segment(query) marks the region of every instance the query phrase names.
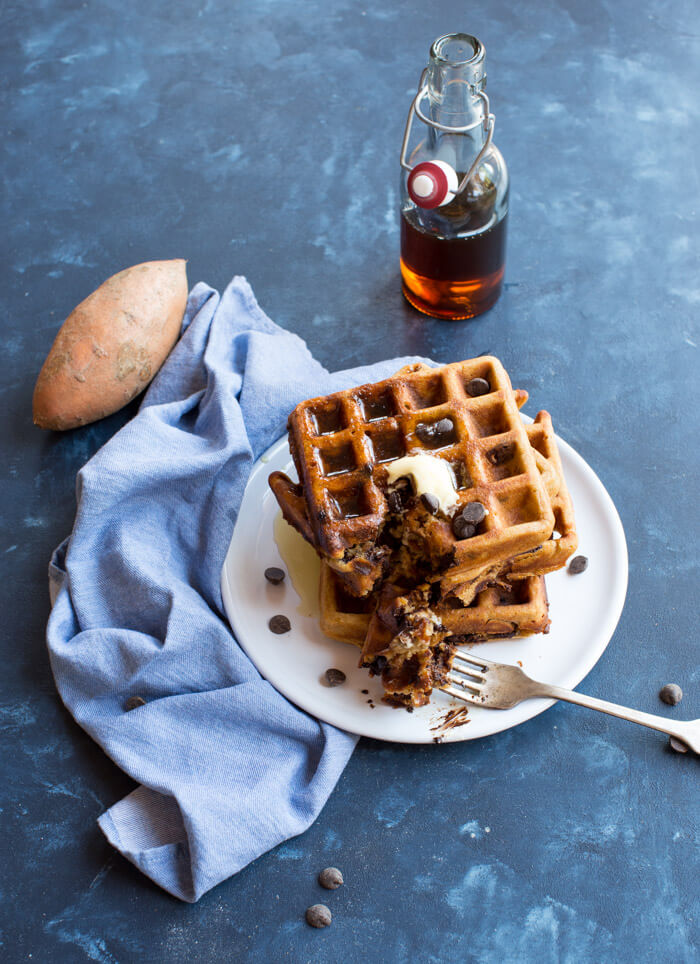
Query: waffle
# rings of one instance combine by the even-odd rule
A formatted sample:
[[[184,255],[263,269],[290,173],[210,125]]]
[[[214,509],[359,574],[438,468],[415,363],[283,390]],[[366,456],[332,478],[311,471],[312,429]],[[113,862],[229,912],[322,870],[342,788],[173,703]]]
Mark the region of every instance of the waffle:
[[[490,511],[471,539],[456,539],[449,520],[435,516],[419,520],[423,534],[421,551],[428,550],[433,570],[457,569],[477,581],[482,573],[546,542],[554,529],[554,518],[546,487],[517,408],[519,403],[502,364],[493,357],[483,357],[434,369],[421,364],[405,367],[387,380],[300,403],[288,418],[290,447],[300,482],[296,485],[280,472],[271,473],[270,483],[286,520],[296,527],[343,579],[350,592],[363,597],[374,590],[383,580],[392,561],[392,546],[381,541],[389,515],[385,464],[406,455],[429,454],[448,461],[456,480],[458,506],[478,500]],[[452,421],[452,432],[433,441],[425,441],[425,428],[443,419]],[[473,398],[465,387],[475,378],[486,379],[491,391]]]
[[[358,646],[362,648],[375,604],[374,594],[360,597],[350,593],[338,575],[326,562],[322,562],[320,569],[319,596],[320,612],[320,626],[323,633],[331,638]]]
[[[381,675],[385,702],[411,707],[427,704],[433,688],[442,684],[451,666],[455,648],[459,644],[548,630],[549,625],[547,600],[543,577],[512,583],[503,581],[478,593],[469,607],[450,609],[439,603],[430,605],[430,592],[421,587],[406,591],[387,585],[383,587],[368,626],[360,661],[374,675]]]
[[[526,426],[528,439],[538,457],[538,465],[551,498],[559,539],[551,538],[537,548],[512,559],[503,567],[498,565],[481,573],[478,584],[470,583],[468,593],[464,593],[464,572],[456,568],[447,570],[438,587],[424,586],[402,594],[399,620],[393,617],[394,604],[402,592],[389,586],[377,604],[377,597],[360,599],[350,594],[329,566],[322,565],[320,593],[322,630],[328,635],[362,647],[361,664],[382,675],[386,702],[411,707],[428,702],[433,687],[440,684],[451,665],[454,645],[457,641],[483,641],[501,636],[527,635],[548,630],[549,623],[546,590],[542,573],[561,568],[576,548],[576,533],[572,506],[566,485],[550,417],[547,412],[539,412],[533,423]],[[467,606],[460,605],[460,595],[471,601]],[[496,580],[496,584],[483,587],[488,578]]]
[[[507,636],[523,636],[547,631],[549,625],[547,596],[543,577],[529,577],[512,584],[504,580],[479,592],[470,606],[455,609],[443,603],[436,606],[435,611],[449,636],[456,636],[474,642]],[[326,564],[321,565],[320,592],[321,630],[332,638],[363,648],[375,602],[373,597],[359,598],[349,593],[335,572]],[[363,655],[363,662],[371,661],[378,653],[367,650]]]
[[[506,575],[511,579],[521,579],[544,575],[562,568],[577,548],[578,542],[573,507],[566,483],[550,415],[545,411],[540,411],[532,423],[525,426],[528,439],[537,457],[538,466],[550,498],[555,521],[554,531],[548,539],[538,546],[514,557],[503,566],[498,566],[480,576],[477,582],[482,584],[487,577],[495,578]],[[467,602],[474,596],[474,574],[461,572],[458,567],[452,567],[443,574],[441,580],[441,593],[443,597],[455,596]]]
[[[566,483],[550,415],[545,411],[540,411],[532,423],[525,428],[532,448],[544,459],[556,478],[556,494],[549,493],[554,516],[555,526],[552,536],[540,546],[513,560],[508,567],[510,578],[526,578],[533,575],[541,575],[561,569],[577,548],[578,542],[573,505]]]
[[[550,498],[556,495],[561,481],[557,475],[555,467],[548,459],[544,453],[539,451],[537,448],[533,448],[533,453],[545,487]],[[519,389],[515,389],[513,393],[518,408],[521,410],[528,400],[530,394],[525,390]],[[525,425],[529,440],[530,438],[530,424]]]

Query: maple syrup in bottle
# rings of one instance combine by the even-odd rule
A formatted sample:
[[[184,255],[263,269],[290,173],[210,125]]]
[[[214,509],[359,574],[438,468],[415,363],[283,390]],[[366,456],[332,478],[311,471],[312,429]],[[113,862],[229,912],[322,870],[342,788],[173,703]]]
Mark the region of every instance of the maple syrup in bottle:
[[[429,63],[409,115],[402,153],[401,206],[401,275],[404,295],[417,310],[438,318],[453,320],[472,318],[491,308],[501,293],[504,275],[508,202],[508,172],[502,156],[492,141],[494,118],[484,91],[486,81],[484,48],[478,39],[466,34],[451,34],[436,40],[431,49]],[[413,111],[426,125],[426,136],[406,158]],[[435,172],[444,190],[430,197],[430,178]],[[421,197],[421,178],[415,178],[425,168],[423,180],[428,186]],[[435,162],[450,175],[446,181],[435,167]]]

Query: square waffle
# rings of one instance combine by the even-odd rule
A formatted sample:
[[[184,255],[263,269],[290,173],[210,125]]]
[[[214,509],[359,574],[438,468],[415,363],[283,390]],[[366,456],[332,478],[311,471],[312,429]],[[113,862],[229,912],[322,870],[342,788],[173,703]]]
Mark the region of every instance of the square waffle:
[[[456,481],[458,506],[479,500],[489,511],[473,537],[457,540],[447,519],[425,519],[426,538],[431,545],[440,545],[439,569],[457,569],[475,578],[519,554],[542,545],[553,532],[554,518],[547,491],[518,411],[518,401],[502,364],[491,356],[433,368],[420,364],[408,366],[384,381],[299,403],[288,419],[290,447],[300,482],[296,485],[280,472],[271,473],[270,482],[286,520],[296,527],[338,573],[352,593],[361,596],[372,592],[386,574],[392,550],[379,539],[389,516],[385,465],[405,455],[428,454],[448,461]],[[453,426],[448,434],[430,436],[430,428],[446,418]],[[470,392],[475,378],[485,380],[487,390],[480,394]]]

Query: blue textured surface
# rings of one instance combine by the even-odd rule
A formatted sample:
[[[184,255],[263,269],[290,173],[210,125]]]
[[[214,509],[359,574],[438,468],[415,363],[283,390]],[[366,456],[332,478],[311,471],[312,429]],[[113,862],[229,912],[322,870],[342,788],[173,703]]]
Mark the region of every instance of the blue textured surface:
[[[205,280],[221,289],[234,273],[246,274],[270,317],[305,337],[320,360],[334,368],[415,352],[447,361],[491,349],[531,394],[528,411],[548,407],[558,429],[597,470],[620,510],[631,554],[627,605],[613,641],[582,689],[666,715],[700,717],[697,627],[697,318],[700,302],[697,156],[700,149],[700,12],[695,2],[494,2],[471,13],[463,4],[313,2],[141,4],[3,3],[3,144],[2,329],[3,481],[0,604],[3,615],[1,849],[3,856],[0,955],[11,961],[427,961],[694,961],[698,959],[698,765],[668,752],[659,734],[572,707],[557,706],[518,729],[472,745],[402,748],[363,740],[318,822],[304,835],[276,849],[190,907],[168,898],[110,850],[94,821],[132,786],[73,723],[56,697],[44,648],[47,556],[73,524],[75,471],[129,416],[129,411],[64,437],[42,434],[30,424],[32,383],[59,325],[72,306],[118,268],[151,258],[188,257],[190,281]],[[398,151],[406,109],[433,38],[450,29],[468,29],[485,41],[498,141],[513,174],[506,291],[496,307],[479,321],[452,325],[426,320],[402,301],[398,283],[396,196]],[[313,931],[302,922],[305,906],[325,898],[336,916],[329,930]],[[342,867],[347,885],[332,894],[319,890],[314,876],[327,863]],[[656,692],[668,680],[683,684],[687,696],[676,710],[661,705]]]

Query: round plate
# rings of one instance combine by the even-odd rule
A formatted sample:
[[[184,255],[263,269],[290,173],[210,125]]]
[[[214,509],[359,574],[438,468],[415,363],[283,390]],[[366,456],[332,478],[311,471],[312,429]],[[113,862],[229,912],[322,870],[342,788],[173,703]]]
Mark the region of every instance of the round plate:
[[[445,726],[449,712],[464,705],[435,690],[429,705],[410,712],[381,704],[382,684],[358,666],[358,648],[328,638],[321,632],[317,618],[307,615],[289,578],[276,587],[267,582],[263,574],[266,567],[283,565],[273,532],[279,509],[267,482],[270,472],[279,469],[295,477],[286,437],[274,444],[254,466],[246,489],[220,580],[225,610],[238,641],[264,677],[293,703],[320,719],[352,733],[383,740],[411,743],[448,742],[477,739],[517,725],[549,708],[553,700],[529,700],[510,710],[491,710],[469,705],[468,714],[460,713],[454,727]],[[588,570],[572,577],[565,569],[546,577],[552,623],[549,634],[479,644],[474,649],[489,659],[514,664],[519,661],[531,677],[573,689],[594,666],[605,649],[618,623],[626,593],[628,566],[625,536],[616,508],[596,474],[568,444],[557,439],[565,474],[575,509],[580,552],[589,558]],[[284,635],[274,635],[267,626],[271,616],[281,613],[289,617],[293,629]],[[348,678],[343,685],[332,688],[325,683],[325,671],[332,666],[343,670]]]

